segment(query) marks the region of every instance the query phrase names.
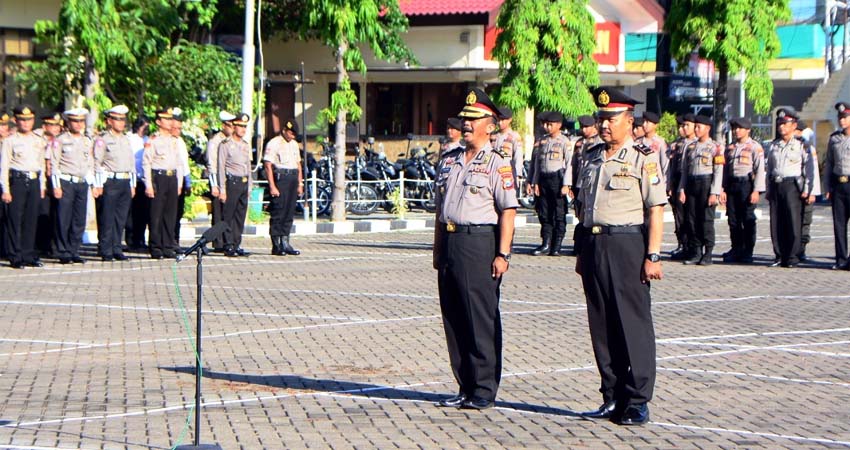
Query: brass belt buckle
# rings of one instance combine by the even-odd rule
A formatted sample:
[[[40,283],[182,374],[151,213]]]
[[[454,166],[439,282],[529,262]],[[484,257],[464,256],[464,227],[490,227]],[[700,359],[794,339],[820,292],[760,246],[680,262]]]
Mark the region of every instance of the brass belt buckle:
[[[247,177],[242,177],[241,180],[243,183],[247,183],[248,180]]]
[[[850,182],[850,176],[849,176],[843,175],[845,176],[839,176],[838,181],[843,184],[846,183]]]
[[[446,231],[452,233],[456,231],[456,225],[453,223],[450,222],[446,224]]]
[[[597,235],[602,233],[602,226],[598,226],[592,226],[591,231],[592,234]]]
[[[168,176],[172,176],[174,175],[174,171],[172,170],[166,170],[166,175]]]
[[[33,180],[37,178],[38,177],[38,173],[36,172],[26,172],[27,176],[28,179]]]

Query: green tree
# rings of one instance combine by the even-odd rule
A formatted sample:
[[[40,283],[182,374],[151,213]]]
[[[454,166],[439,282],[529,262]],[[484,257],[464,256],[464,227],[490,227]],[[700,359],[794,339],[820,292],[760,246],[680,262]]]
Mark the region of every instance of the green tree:
[[[587,9],[587,0],[506,0],[502,6],[497,21],[497,27],[501,29],[492,55],[501,64],[502,82],[495,95],[497,102],[516,110],[529,107],[538,110],[556,110],[572,117],[593,112],[595,108],[590,88],[599,85],[598,67],[593,57],[596,45],[594,20]]]
[[[415,61],[413,54],[400,37],[408,28],[407,18],[401,13],[397,0],[303,0],[303,20],[298,23],[297,34],[304,39],[317,39],[333,51],[337,73],[336,89],[331,98],[330,106],[319,113],[318,122],[336,123],[335,149],[336,165],[332,221],[345,221],[345,131],[347,119],[358,120],[362,112],[357,102],[357,97],[350,84],[349,71],[367,72],[360,46],[368,46],[377,59],[393,61]]]
[[[26,62],[17,79],[26,89],[37,93],[41,104],[59,106],[70,96],[83,94],[94,121],[98,118],[97,111],[118,103],[134,106],[138,114],[149,113],[158,105],[180,106],[187,113],[208,115],[220,107],[232,108],[238,101],[239,62],[218,47],[187,41],[184,37],[203,40],[209,32],[217,1],[193,2],[174,0],[63,0],[57,21],[40,21],[36,23],[36,40],[47,47],[46,60]]]
[[[778,24],[791,18],[788,0],[673,0],[665,25],[665,30],[670,34],[672,55],[682,67],[686,67],[691,56],[696,50],[700,57],[713,61],[718,69],[718,80],[714,97],[714,111],[715,133],[719,138],[726,120],[725,111],[729,73],[737,73],[742,70],[747,74],[744,84],[747,97],[753,104],[756,112],[763,114],[768,112],[772,103],[773,85],[768,72],[768,63],[779,55],[780,44],[776,29]]]

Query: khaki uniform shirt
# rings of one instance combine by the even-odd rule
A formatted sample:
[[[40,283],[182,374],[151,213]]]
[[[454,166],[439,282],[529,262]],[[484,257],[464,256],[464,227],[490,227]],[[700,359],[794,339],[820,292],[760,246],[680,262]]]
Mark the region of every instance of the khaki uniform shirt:
[[[299,169],[301,161],[301,155],[298,142],[294,140],[288,142],[281,136],[276,136],[267,143],[264,150],[263,161],[271,163],[275,168],[282,169]]]
[[[116,174],[127,175],[131,187],[135,186],[135,158],[131,143],[127,135],[122,133],[118,134],[107,131],[98,136],[95,140],[94,151],[95,187],[102,187],[106,180]]]
[[[438,165],[436,201],[440,211],[439,221],[446,224],[451,223],[459,225],[498,225],[500,212],[507,209],[518,208],[514,175],[509,158],[503,158],[488,145],[479,151],[469,163],[465,163],[465,154],[463,150],[455,150],[444,155]]]
[[[664,139],[656,134],[652,137],[646,137],[636,140],[637,143],[642,144],[650,148],[654,152],[659,153],[659,157],[662,173],[666,179],[668,175],[669,168],[668,145]]]
[[[764,152],[760,144],[749,137],[744,143],[736,143],[727,147],[725,157],[724,180],[724,189],[728,184],[730,178],[750,178],[753,182],[753,190],[756,192],[765,192],[765,175]]]
[[[646,152],[637,149],[633,141],[629,141],[610,158],[606,158],[606,144],[599,144],[589,150],[586,164],[581,173],[579,198],[582,203],[581,221],[584,226],[589,228],[595,225],[611,226],[642,225],[645,221],[645,212],[652,207],[666,204],[667,198],[665,190],[666,185],[660,170],[659,154],[644,147]]]
[[[682,167],[682,158],[685,150],[692,140],[680,137],[668,147],[668,171],[665,175],[667,180],[667,191],[677,192],[681,177]]]
[[[571,153],[572,147],[567,137],[559,133],[556,137],[547,136],[539,140],[537,144],[537,153],[532,170],[531,181],[532,184],[539,184],[542,174],[546,173],[561,172],[564,177],[562,183],[563,186],[572,185],[572,175],[570,167],[572,155]]]
[[[219,189],[225,189],[227,176],[246,177],[250,184],[252,168],[251,162],[252,156],[250,146],[248,142],[233,135],[222,142],[219,147],[218,152],[218,159]]]
[[[93,141],[85,135],[74,136],[67,132],[59,135],[50,143],[50,154],[51,174],[55,186],[60,186],[58,179],[63,176],[72,176],[82,178],[90,184],[94,184],[94,166]]]
[[[207,169],[209,182],[211,187],[218,187],[218,150],[219,146],[227,137],[223,132],[219,131],[208,140],[206,149],[207,157]]]
[[[792,138],[786,143],[780,138],[772,142],[766,154],[767,163],[766,167],[767,187],[766,191],[770,193],[772,185],[786,177],[798,178],[798,189],[810,195],[818,195],[820,190],[816,154],[812,149],[796,138]]]
[[[710,195],[719,195],[722,189],[723,175],[723,169],[725,162],[724,154],[721,145],[713,140],[710,139],[704,142],[700,142],[697,140],[690,141],[685,148],[682,158],[681,175],[678,191],[684,191],[687,185],[689,177],[711,175],[712,179],[710,191]]]
[[[523,145],[522,138],[519,133],[513,130],[508,130],[510,131],[498,133],[493,148],[497,149],[501,149],[503,153],[510,155],[511,161],[511,165],[515,171],[515,175],[521,175],[523,167],[524,159]]]
[[[32,133],[26,135],[15,132],[0,141],[0,191],[5,192],[10,192],[9,187],[10,170],[37,172],[41,189],[44,190],[46,186],[46,163],[45,158],[47,142],[42,138]]]
[[[834,133],[830,136],[827,151],[825,166],[825,183],[826,191],[832,193],[837,183],[845,183],[850,182],[850,137],[846,136],[842,130]]]
[[[179,151],[178,139],[170,135],[157,133],[149,139],[145,146],[143,157],[144,182],[149,189],[153,186],[152,170],[170,170],[174,171],[179,187],[183,181],[183,165]]]

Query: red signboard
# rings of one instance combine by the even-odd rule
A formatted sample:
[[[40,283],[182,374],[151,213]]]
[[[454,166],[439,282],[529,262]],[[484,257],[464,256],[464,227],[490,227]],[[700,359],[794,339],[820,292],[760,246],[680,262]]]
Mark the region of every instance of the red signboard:
[[[615,22],[604,22],[595,24],[596,45],[596,50],[593,55],[598,64],[603,65],[618,65],[620,62],[620,32],[621,34],[620,24]]]

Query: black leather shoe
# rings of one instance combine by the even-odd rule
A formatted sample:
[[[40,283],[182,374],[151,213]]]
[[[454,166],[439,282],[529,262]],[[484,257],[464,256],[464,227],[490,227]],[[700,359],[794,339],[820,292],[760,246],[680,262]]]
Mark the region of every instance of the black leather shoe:
[[[115,260],[121,261],[125,261],[129,260],[129,257],[128,257],[122,253],[121,253],[114,255]]]
[[[648,422],[650,418],[649,409],[647,405],[645,403],[641,404],[635,404],[627,406],[622,415],[617,422],[618,424],[627,426],[642,425]]]
[[[12,262],[14,263],[10,263],[10,267],[14,269],[24,269],[25,267],[25,265],[21,262]]]
[[[591,411],[584,412],[580,413],[581,417],[592,419],[610,419],[614,414],[616,410],[617,404],[615,400],[610,400],[601,405],[598,409]]]
[[[769,263],[769,267],[778,267],[782,264],[781,260],[777,259],[775,259],[770,265]]]
[[[532,251],[532,255],[537,256],[543,255],[544,254],[548,254],[550,247],[547,243],[536,248]]]
[[[69,258],[59,258],[59,263],[63,265],[71,264],[72,262],[73,261]]]
[[[753,257],[751,256],[743,256],[739,258],[738,258],[737,262],[740,263],[745,264],[749,264],[753,263]]]
[[[85,264],[86,261],[82,258],[78,256],[75,256],[71,258],[71,262],[79,264]]]
[[[110,262],[114,261],[115,258],[112,256],[104,256],[101,258],[103,262]]]
[[[26,266],[31,267],[44,267],[44,265],[40,260],[36,259],[36,260],[26,263]]]
[[[437,406],[442,407],[452,407],[456,408],[460,407],[467,398],[466,394],[460,392],[458,395],[448,398],[441,400],[437,404]]]
[[[683,264],[688,265],[696,265],[700,263],[702,259],[703,255],[701,254],[696,254],[696,255],[683,261]]]
[[[237,255],[238,256],[243,257],[247,257],[251,255],[251,253],[246,251],[245,250],[241,248],[237,248],[235,251]]]
[[[151,259],[157,260],[161,260],[165,258],[164,255],[160,254],[152,254],[151,257]]]
[[[803,262],[807,262],[811,259],[805,254],[807,253],[803,252],[798,255],[798,259]]]
[[[483,410],[491,408],[495,405],[495,402],[493,401],[474,396],[462,402],[461,409],[468,409]]]

